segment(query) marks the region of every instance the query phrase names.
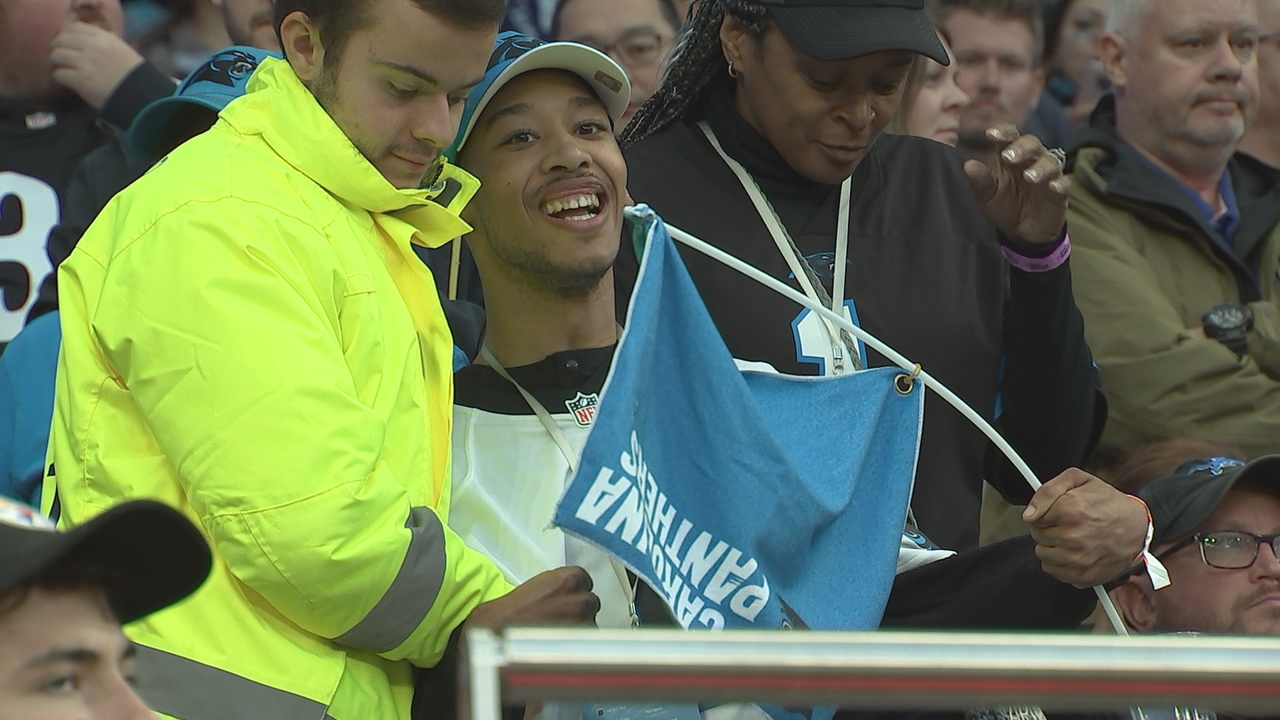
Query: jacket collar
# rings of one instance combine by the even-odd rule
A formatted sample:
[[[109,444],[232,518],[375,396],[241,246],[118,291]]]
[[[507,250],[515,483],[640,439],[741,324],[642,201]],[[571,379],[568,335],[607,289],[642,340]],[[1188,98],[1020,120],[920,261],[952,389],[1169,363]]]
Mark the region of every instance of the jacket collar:
[[[478,180],[456,166],[446,164],[433,186],[426,189],[398,189],[383,177],[360,153],[300,80],[287,61],[271,58],[263,62],[250,80],[246,95],[228,105],[221,115],[237,130],[246,135],[259,135],[285,161],[344,203],[369,212],[381,226],[385,224],[379,216],[392,215],[410,224],[416,230],[411,241],[434,246],[470,232],[471,228],[458,215],[480,186]]]
[[[1101,100],[1091,116],[1089,126],[1081,135],[1077,148],[1073,151],[1070,169],[1077,181],[1091,187],[1094,191],[1159,226],[1194,224],[1205,238],[1214,237],[1214,231],[1183,185],[1157,168],[1117,134],[1114,95],[1108,95]],[[1280,171],[1237,151],[1228,163],[1227,171],[1230,175],[1241,218],[1235,232],[1235,246],[1240,257],[1248,258],[1260,241],[1280,223]]]

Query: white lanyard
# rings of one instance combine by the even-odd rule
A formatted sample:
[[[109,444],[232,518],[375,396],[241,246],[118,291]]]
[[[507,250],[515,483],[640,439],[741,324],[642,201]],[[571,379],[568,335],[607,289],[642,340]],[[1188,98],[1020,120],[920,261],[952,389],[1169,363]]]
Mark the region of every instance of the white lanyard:
[[[501,377],[512,384],[519,392],[536,415],[546,431],[561,452],[571,472],[576,473],[578,465],[578,454],[572,447],[562,430],[552,417],[549,411],[530,393],[511,377],[507,370],[498,362],[486,345],[482,347],[480,353],[485,362]]]
[[[496,373],[515,387],[538,418],[547,433],[560,450],[571,472],[576,474],[578,466],[578,453],[573,449],[564,433],[550,413],[540,401],[518,383],[496,359],[486,345],[480,349],[481,357]],[[609,557],[610,565],[627,595],[628,606],[633,627],[640,625],[635,602],[636,584],[629,582],[626,571],[615,558]]]
[[[830,298],[825,297],[825,290],[785,229],[773,208],[745,167],[726,153],[711,128],[704,121],[697,124],[718,154],[733,172],[748,195],[778,248],[806,295],[815,301],[828,306],[834,313],[842,314],[845,291],[852,176],[845,179],[841,186],[841,190],[837,231],[833,289]],[[833,353],[834,375],[842,374],[844,370],[844,352],[847,348],[853,355],[854,369],[861,367],[851,336],[837,330],[830,320],[820,317],[827,330]]]

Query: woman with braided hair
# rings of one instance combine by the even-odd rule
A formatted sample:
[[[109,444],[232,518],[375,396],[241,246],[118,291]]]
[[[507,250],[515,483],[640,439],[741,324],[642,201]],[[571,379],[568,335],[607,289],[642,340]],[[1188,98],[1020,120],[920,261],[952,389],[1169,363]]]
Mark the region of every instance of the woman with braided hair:
[[[965,163],[953,148],[922,138],[881,134],[898,107],[904,79],[919,54],[945,64],[948,57],[919,0],[702,0],[675,47],[662,86],[638,112],[623,135],[632,198],[652,206],[667,221],[742,259],[840,312],[924,367],[997,425],[1042,479],[1084,463],[1105,413],[1070,285],[1064,219],[1069,183],[1056,156],[1009,125],[988,131],[1001,150],[998,164]],[[886,615],[886,624],[1043,627],[1076,623],[1092,606],[1091,596],[1073,589],[1109,580],[1128,568],[1143,539],[1147,521],[1141,505],[1082,472],[1070,471],[1046,485],[1026,514],[1039,548],[1027,536],[961,556],[899,575]],[[782,373],[825,376],[888,363],[815,314],[709,258],[682,248],[684,260],[730,350],[740,359],[768,363]],[[920,530],[942,546],[966,551],[976,547],[983,478],[1022,505],[1033,496],[1022,478],[958,412],[936,400],[927,402],[912,508]],[[627,298],[637,271],[634,249],[625,246],[615,269],[620,298]],[[999,602],[1004,589],[1018,601]]]

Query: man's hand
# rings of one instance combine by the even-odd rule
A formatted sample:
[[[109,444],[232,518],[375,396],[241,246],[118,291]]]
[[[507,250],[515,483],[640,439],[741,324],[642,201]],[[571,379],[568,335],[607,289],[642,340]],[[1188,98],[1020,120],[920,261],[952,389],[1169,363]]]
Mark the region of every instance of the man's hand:
[[[120,37],[109,31],[92,24],[78,21],[68,24],[54,39],[51,46],[50,60],[55,81],[77,93],[86,103],[98,110],[102,109],[111,93],[125,76],[143,61],[142,57]]]
[[[535,626],[585,624],[592,624],[601,605],[598,597],[591,592],[592,580],[586,571],[579,567],[572,566],[559,568],[539,574],[520,585],[503,597],[481,604],[474,609],[466,621],[466,625],[476,625],[498,630],[508,626]]]
[[[1148,520],[1146,509],[1140,501],[1121,492],[1102,480],[1073,467],[1044,484],[1035,494],[1022,516],[1031,526],[1031,535],[1037,544],[1036,551],[1045,572],[1059,580],[1083,588],[1104,583],[1121,575],[1132,567],[1145,542]]]
[[[978,160],[968,160],[964,166],[985,215],[1010,240],[1030,246],[1043,246],[1047,252],[1061,237],[1071,183],[1057,158],[1049,154],[1038,138],[1022,134],[1012,125],[1002,125],[987,130],[987,137],[997,149],[993,166]]]

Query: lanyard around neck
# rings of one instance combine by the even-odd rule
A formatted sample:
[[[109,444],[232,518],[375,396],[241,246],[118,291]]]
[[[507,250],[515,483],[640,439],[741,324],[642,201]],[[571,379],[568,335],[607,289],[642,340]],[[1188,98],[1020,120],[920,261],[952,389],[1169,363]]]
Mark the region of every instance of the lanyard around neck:
[[[493,355],[485,344],[480,351],[481,357],[497,374],[515,387],[538,418],[545,430],[561,452],[571,472],[576,474],[578,466],[578,453],[574,451],[563,431],[543,404],[517,382]],[[636,584],[639,578],[634,582],[629,581],[626,571],[616,558],[609,557],[610,565],[620,584],[626,592],[632,626],[638,626],[639,620],[635,602]]]
[[[485,344],[480,352],[483,359],[496,373],[515,387],[535,414],[552,440],[556,444],[563,456],[571,472],[576,473],[578,465],[578,455],[572,447],[564,433],[544,405],[514,379],[509,373],[496,359]]]
[[[845,179],[841,185],[840,199],[835,246],[836,253],[832,294],[828,296],[820,281],[782,224],[775,210],[744,166],[726,153],[714,132],[705,121],[697,124],[714,149],[738,179],[805,294],[815,301],[827,306],[835,313],[841,313],[845,292],[852,176]],[[837,330],[829,320],[821,318],[831,341],[836,375],[843,372],[843,351],[849,350],[854,368],[860,370],[861,364],[854,340],[847,332]]]

